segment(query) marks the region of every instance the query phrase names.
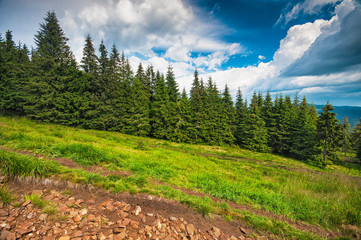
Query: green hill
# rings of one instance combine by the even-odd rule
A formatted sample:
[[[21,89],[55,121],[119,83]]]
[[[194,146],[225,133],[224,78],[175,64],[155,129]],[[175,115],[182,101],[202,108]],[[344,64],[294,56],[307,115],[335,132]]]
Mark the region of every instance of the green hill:
[[[302,162],[272,154],[252,152],[235,147],[225,147],[183,144],[104,131],[88,130],[35,122],[20,118],[10,118],[0,117],[0,168],[3,175],[15,176],[51,177],[83,184],[89,184],[115,192],[146,193],[176,200],[190,206],[210,219],[220,216],[227,221],[241,221],[254,230],[254,236],[266,235],[271,239],[317,239],[343,237],[354,237],[358,233],[347,230],[346,226],[352,226],[356,229],[361,227],[361,187],[359,173],[356,169],[347,169],[343,167],[332,165],[324,169],[314,167]]]

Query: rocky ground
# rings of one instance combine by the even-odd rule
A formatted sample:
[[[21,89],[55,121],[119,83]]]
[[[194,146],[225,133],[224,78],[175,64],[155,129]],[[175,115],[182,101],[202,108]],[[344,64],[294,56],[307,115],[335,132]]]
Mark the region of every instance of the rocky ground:
[[[47,186],[24,181],[11,180],[5,184],[13,192],[17,199],[10,205],[4,205],[0,202],[0,239],[57,239],[61,240],[78,239],[158,239],[250,239],[248,230],[236,223],[229,223],[218,220],[208,220],[179,203],[157,197],[146,195],[133,196],[129,194],[114,195],[103,191],[92,192],[74,188]],[[39,196],[44,205],[39,207],[36,201],[27,200],[31,195]]]

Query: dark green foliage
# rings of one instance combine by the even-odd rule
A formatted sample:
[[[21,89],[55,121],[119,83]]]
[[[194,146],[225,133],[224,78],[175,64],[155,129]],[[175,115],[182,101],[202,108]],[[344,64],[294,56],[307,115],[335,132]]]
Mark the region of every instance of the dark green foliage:
[[[160,139],[169,139],[172,130],[170,125],[171,122],[169,121],[170,117],[170,102],[168,93],[165,81],[163,76],[159,76],[159,79],[157,76],[157,85],[156,85],[150,116],[151,114],[151,123],[152,127],[151,136]]]
[[[319,145],[322,151],[322,159],[323,161],[322,163],[325,167],[327,164],[327,160],[335,161],[339,160],[336,154],[335,154],[340,144],[341,130],[337,119],[336,118],[336,114],[332,112],[334,110],[333,106],[328,103],[322,108],[323,112],[321,112],[320,116],[317,123],[317,131],[318,135]]]
[[[360,117],[360,121],[353,127],[351,135],[351,142],[353,149],[357,149],[361,141],[361,119]]]
[[[311,115],[310,110],[305,97],[304,97],[302,101],[293,124],[291,139],[292,144],[290,151],[291,155],[299,159],[304,160],[313,159],[318,152],[316,147],[317,143],[316,136],[317,132],[316,131],[316,126],[313,120]]]
[[[83,49],[83,57],[81,61],[81,66],[86,73],[96,73],[98,70],[98,63],[97,65],[98,59],[96,55],[92,40],[90,36],[91,35],[87,35],[85,42],[85,45]]]
[[[344,153],[344,154],[346,158],[347,152],[350,148],[351,142],[350,130],[351,130],[350,124],[348,121],[347,115],[346,117],[344,117],[340,127],[341,127],[342,137],[341,143],[342,145],[342,149]]]
[[[254,93],[251,102],[248,112],[244,115],[244,119],[241,124],[239,131],[238,141],[241,146],[251,150],[259,151],[264,152],[268,152],[269,148],[267,144],[267,140],[268,136],[267,131],[264,120],[261,118],[260,113],[261,112],[258,105],[258,97],[256,93]]]

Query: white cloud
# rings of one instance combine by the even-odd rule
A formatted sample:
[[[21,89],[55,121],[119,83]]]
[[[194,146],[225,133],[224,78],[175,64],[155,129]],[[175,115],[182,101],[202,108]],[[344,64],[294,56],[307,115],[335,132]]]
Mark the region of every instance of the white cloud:
[[[229,56],[239,53],[244,50],[239,43],[228,43],[218,39],[216,35],[222,30],[213,22],[206,22],[195,16],[190,6],[186,6],[182,0],[141,0],[137,1],[125,0],[109,0],[100,2],[95,0],[91,0],[79,8],[67,11],[63,19],[61,19],[64,24],[64,30],[77,40],[85,36],[90,33],[93,39],[95,47],[103,37],[106,44],[110,46],[114,42],[120,50],[124,51],[130,55],[139,54],[146,58],[152,58],[152,49],[162,49],[166,52],[163,57],[171,61],[192,62],[192,63],[199,62],[191,58],[191,53],[200,52],[208,56],[205,66],[214,69],[224,62],[228,60]],[[69,42],[78,60],[81,58],[79,45]]]
[[[266,57],[262,55],[259,55],[258,57],[259,61],[260,59],[261,61],[266,59]]]
[[[302,3],[298,3],[291,8],[291,10],[286,11],[282,14],[280,16],[278,20],[275,25],[282,24],[282,23],[287,24],[291,21],[300,17],[300,16],[307,15],[311,15],[319,13],[324,6],[328,4],[335,4],[340,0],[306,0]]]
[[[320,45],[324,44],[327,50],[329,56],[333,56],[332,52],[341,45],[349,43],[351,41],[342,41],[342,38],[348,36],[339,33],[344,33],[344,28],[348,29],[352,26],[358,26],[354,24],[359,18],[353,16],[359,13],[354,12],[355,4],[352,0],[346,0],[335,8],[335,16],[329,20],[317,20],[313,22],[294,26],[289,29],[285,38],[281,40],[279,49],[275,53],[272,61],[265,63],[261,62],[256,66],[250,66],[242,68],[232,68],[227,70],[201,75],[204,80],[210,77],[216,80],[221,89],[226,84],[235,92],[238,86],[249,98],[253,91],[268,91],[291,93],[298,92],[302,94],[312,95],[314,99],[320,95],[336,98],[340,98],[341,103],[347,96],[345,92],[358,96],[361,91],[361,72],[360,68],[361,64],[360,58],[358,58],[359,65],[346,71],[338,72],[334,72],[330,68],[328,74],[300,76],[288,76],[283,74],[291,66],[296,62],[301,60],[315,50],[313,45],[317,42]],[[183,77],[184,82],[190,87],[192,77]],[[353,30],[352,36],[361,36],[359,28]],[[332,38],[334,44],[326,44],[330,36],[337,36],[337,38]],[[329,61],[326,54],[324,59],[317,59],[320,63]],[[338,92],[337,96],[327,95],[334,92]],[[361,105],[360,99],[353,104]],[[347,51],[343,54],[349,54]]]

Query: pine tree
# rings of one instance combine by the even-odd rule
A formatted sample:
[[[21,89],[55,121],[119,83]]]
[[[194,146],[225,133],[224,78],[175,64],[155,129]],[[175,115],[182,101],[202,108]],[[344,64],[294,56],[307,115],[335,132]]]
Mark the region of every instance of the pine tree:
[[[229,89],[227,85],[225,85],[225,90],[224,88],[222,103],[223,101],[223,106],[220,107],[224,109],[224,110],[227,115],[228,120],[227,124],[228,124],[232,132],[232,135],[235,131],[236,127],[236,110],[234,104],[234,103],[230,94]]]
[[[1,40],[0,45],[1,46],[0,53],[0,79],[0,113],[5,113],[5,111],[9,111],[13,112],[22,113],[23,111],[24,94],[23,87],[27,84],[29,72],[29,59],[27,50],[26,46],[20,44],[16,47],[12,38],[13,38],[11,31],[7,31],[5,37],[5,41]]]
[[[27,114],[31,117],[42,120],[47,121],[65,124],[70,124],[73,122],[72,117],[77,114],[73,103],[71,94],[68,90],[69,85],[78,75],[77,67],[72,53],[67,43],[68,40],[65,35],[59,24],[56,16],[54,12],[48,12],[44,19],[44,23],[40,24],[40,29],[37,33],[34,38],[36,46],[32,56],[32,73],[33,77],[29,79],[29,83],[24,87],[27,94],[24,109]]]
[[[351,135],[351,144],[353,149],[356,150],[358,148],[359,144],[361,141],[361,119],[360,117],[360,121],[353,127]]]
[[[180,95],[177,82],[175,80],[175,76],[173,72],[173,70],[171,66],[169,66],[167,71],[166,78],[166,87],[168,92],[169,100],[168,105],[167,103],[169,115],[168,118],[169,129],[168,138],[169,139],[173,141],[177,141],[178,140],[179,132],[178,124],[180,120],[181,116],[179,99]]]
[[[262,115],[261,115],[263,119],[264,120],[268,135],[268,139],[267,141],[269,146],[270,141],[270,137],[274,135],[275,133],[275,116],[273,110],[273,104],[271,95],[269,91],[267,91],[267,92],[263,105],[261,112],[262,112]]]
[[[67,43],[68,40],[59,24],[59,22],[54,11],[47,12],[45,19],[43,20],[46,22],[40,24],[40,29],[37,33],[34,38],[35,43],[37,47],[36,50],[37,55],[40,56],[41,65],[44,70],[49,70],[53,68],[53,64],[64,66],[74,66],[75,60],[71,51]]]
[[[191,106],[185,89],[183,89],[179,104],[179,113],[180,111],[179,119],[176,125],[176,132],[178,132],[177,136],[177,140],[180,142],[191,142],[190,136],[192,135],[191,132],[195,130],[194,129],[191,122],[192,121]]]
[[[254,92],[248,112],[245,117],[245,118],[241,127],[241,133],[239,134],[241,138],[239,140],[240,146],[251,150],[263,152],[269,152],[270,149],[267,145],[267,130],[265,126],[265,122],[263,120],[260,116],[260,110],[258,104],[258,95]]]
[[[317,144],[316,139],[317,135],[316,128],[316,124],[314,123],[310,114],[310,110],[307,102],[306,97],[304,97],[299,108],[296,118],[294,122],[294,128],[292,132],[291,141],[292,143],[290,151],[291,155],[298,159],[305,160],[313,160],[318,151],[316,147]]]
[[[86,73],[90,73],[94,74],[98,72],[98,58],[96,55],[92,40],[89,34],[88,34],[85,41],[85,45],[83,49],[83,56],[81,62],[81,66]]]
[[[194,73],[194,78],[191,89],[190,94],[191,117],[192,119],[191,121],[193,129],[190,133],[190,139],[197,143],[198,142],[203,142],[203,140],[205,128],[204,124],[206,116],[205,117],[204,99],[205,101],[206,92],[203,83],[201,85],[201,82],[198,77],[198,73],[197,68]]]
[[[342,148],[345,156],[346,158],[347,152],[349,149],[351,144],[350,139],[351,141],[350,132],[351,128],[349,123],[348,120],[347,116],[343,118],[342,122],[340,128],[341,126],[342,136]]]
[[[338,160],[336,153],[338,146],[339,148],[340,136],[340,128],[338,122],[336,118],[336,114],[332,112],[334,108],[331,104],[327,103],[322,109],[323,111],[320,115],[317,125],[317,130],[320,148],[322,149],[322,161],[323,166],[327,166],[327,160],[329,159],[333,161]]]
[[[235,103],[236,113],[235,122],[236,126],[235,130],[233,134],[235,138],[237,144],[240,145],[243,138],[242,133],[243,135],[243,128],[245,124],[245,122],[246,116],[248,112],[247,107],[247,103],[243,101],[242,93],[240,89],[238,89],[236,99],[236,105]]]
[[[104,40],[102,40],[99,47],[100,57],[98,59],[99,64],[99,68],[100,74],[106,74],[108,71],[109,65],[108,52],[104,43]]]
[[[147,87],[144,70],[141,64],[139,64],[137,72],[132,83],[130,91],[130,95],[128,101],[132,101],[130,105],[129,103],[129,107],[125,121],[123,132],[130,134],[133,134],[139,136],[148,136],[151,130],[150,119],[149,120],[150,110],[150,92],[148,87]]]
[[[152,124],[151,136],[160,139],[169,139],[171,138],[170,134],[172,130],[171,131],[170,121],[169,103],[170,103],[165,81],[163,76],[159,76],[159,78],[157,81],[157,85],[155,90],[154,99],[151,110],[150,114],[151,118],[151,126]]]

